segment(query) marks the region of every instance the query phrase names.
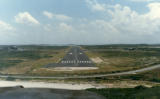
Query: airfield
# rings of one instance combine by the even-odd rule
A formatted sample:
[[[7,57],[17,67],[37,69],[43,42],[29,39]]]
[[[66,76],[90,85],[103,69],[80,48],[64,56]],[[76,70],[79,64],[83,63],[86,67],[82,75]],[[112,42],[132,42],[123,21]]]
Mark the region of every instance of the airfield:
[[[91,76],[89,75],[105,75],[112,74],[116,73],[116,75],[122,72],[122,73],[126,74],[126,72],[140,70],[144,68],[148,68],[145,70],[151,70],[150,67],[154,66],[154,68],[158,68],[157,66],[160,62],[160,48],[156,45],[84,45],[60,46],[38,45],[22,45],[20,46],[12,45],[10,46],[0,46],[0,69],[1,69],[0,73],[4,75],[9,74],[7,75],[11,75],[40,76],[49,76],[53,77],[55,76],[59,76],[63,77],[64,75],[68,77],[75,76],[81,76],[85,75],[89,77]]]
[[[153,90],[159,90],[159,87],[154,86],[160,86],[160,49],[159,45],[147,45],[143,44],[133,45],[131,44],[127,45],[123,45],[78,45],[66,46],[32,45],[14,45],[0,46],[0,79],[2,83],[5,80],[10,81],[16,87],[10,88],[0,88],[0,91],[4,91],[2,95],[1,93],[1,97],[6,97],[6,99],[13,99],[12,96],[16,97],[15,99],[22,98],[26,93],[36,99],[35,94],[41,94],[41,97],[49,95],[59,97],[59,99],[63,99],[62,95],[67,94],[66,98],[74,97],[76,93],[77,99],[82,98],[77,95],[84,95],[88,96],[87,99],[100,99],[104,98],[94,93],[87,92],[89,91],[87,90],[95,92],[111,99],[115,96],[116,97],[120,97],[120,99],[125,99],[125,97],[128,97],[128,92],[131,91],[130,96],[140,93],[140,91],[146,91],[152,94]],[[38,86],[37,82],[44,82],[47,84],[41,84],[40,87],[46,88],[44,87],[50,88],[47,83],[51,83],[51,88],[59,88],[57,89],[44,89],[40,92],[39,89],[28,88],[26,87],[30,83],[27,81],[37,81],[36,85],[32,84],[34,87]],[[88,91],[74,91],[78,88],[83,88]],[[107,89],[94,89],[97,85]],[[24,86],[25,88],[18,88],[17,90],[17,84]],[[154,93],[157,97],[159,95],[159,91],[155,91]],[[25,81],[25,84],[21,82],[20,83],[17,81]],[[65,90],[60,90],[60,88],[65,88]],[[88,85],[85,87],[80,85]],[[56,85],[62,83],[62,84],[58,86]],[[26,96],[26,98],[32,98],[27,96]],[[86,88],[91,88],[93,89],[86,89]],[[117,94],[115,95],[115,89]],[[111,92],[113,94],[107,94]],[[20,94],[21,92],[22,96]],[[50,97],[47,98],[50,99]]]
[[[58,63],[54,63],[46,65],[45,67],[48,68],[54,68],[56,70],[66,71],[69,70],[88,70],[86,69],[90,70],[93,69],[97,69],[99,68],[95,66],[97,65],[90,59],[89,58],[79,46],[72,46],[72,47],[66,54]]]

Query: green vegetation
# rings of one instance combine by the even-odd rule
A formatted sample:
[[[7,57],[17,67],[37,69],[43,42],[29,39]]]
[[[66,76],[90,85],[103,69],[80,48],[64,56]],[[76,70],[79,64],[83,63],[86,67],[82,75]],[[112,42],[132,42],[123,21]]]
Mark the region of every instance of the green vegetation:
[[[160,83],[160,69],[155,69],[157,70],[154,70],[146,72],[140,74],[130,75],[120,76],[119,79],[126,79],[135,80],[144,81],[148,81],[153,82]],[[116,77],[115,79],[117,79]]]
[[[10,51],[4,50],[6,51],[0,51],[0,69],[2,68],[6,68],[12,66],[14,66],[19,63],[24,62],[24,60],[37,60],[43,58],[48,58],[52,57],[51,55],[46,52],[40,51],[35,51],[31,50],[25,51]]]
[[[144,86],[138,86],[134,88],[114,88],[98,89],[86,89],[89,91],[95,92],[106,97],[106,99],[160,99],[160,87],[157,86],[157,87],[148,88]]]
[[[142,68],[160,63],[160,48],[153,48],[155,47],[150,45],[146,45],[142,44],[144,45],[107,45],[87,46],[81,46],[81,47],[87,54],[96,64],[99,68],[100,69],[94,70],[89,70],[69,71],[57,71],[53,69],[43,68],[43,66],[44,66],[51,63],[55,63],[59,61],[63,57],[70,47],[64,46],[39,46],[33,45],[21,46],[17,46],[17,48],[24,49],[20,51],[16,50],[1,50],[0,53],[0,65],[1,73],[18,74],[46,76],[59,76],[78,75],[84,75],[103,74],[112,73],[126,71]],[[132,77],[132,76],[128,78],[138,79],[138,77]],[[155,79],[155,78],[151,80],[159,81],[159,79]],[[124,79],[128,79],[127,77]]]
[[[101,73],[105,73],[110,72],[108,73],[115,72],[125,71],[138,69],[150,66],[157,64],[160,64],[160,48],[156,47],[156,45],[148,45],[142,44],[138,45],[138,44],[133,45],[129,45],[129,44],[124,45],[118,44],[120,45],[100,45],[86,46],[82,46],[89,57],[100,67],[99,72]],[[96,60],[101,60],[100,62]]]
[[[30,45],[28,46],[15,46],[17,47],[9,46],[3,46],[3,49],[0,50],[0,68],[1,72],[9,73],[19,73],[21,71],[22,74],[27,73],[28,73],[28,71],[32,72],[33,69],[43,66],[50,63],[58,61],[59,58],[62,57],[63,53],[65,53],[65,50],[69,47],[65,46],[38,46]],[[22,69],[24,70],[21,70]]]
[[[27,46],[23,45],[25,46],[19,46],[17,47],[22,48],[32,50],[60,50],[68,48],[68,46],[48,46],[34,45],[25,45]]]
[[[23,62],[22,60],[0,60],[0,69],[5,68],[16,65],[17,64]]]
[[[46,53],[42,54],[41,55],[42,51],[15,51],[17,52],[13,51],[9,51],[11,52],[5,51],[1,51],[0,54],[0,59],[2,59],[6,58],[4,59],[9,58],[21,58],[32,59],[36,59],[45,58],[52,57]]]
[[[111,47],[111,45],[109,46],[105,45],[107,46],[101,45],[103,46],[98,45],[100,46],[84,46],[84,48],[92,52],[97,53],[103,57],[107,58],[116,57],[130,57],[134,58],[147,57],[160,57],[160,48],[151,48],[148,46],[143,47],[145,46],[136,45],[138,46],[130,46],[132,45],[128,46],[126,44],[124,48],[124,46],[119,47],[121,46],[112,45]]]
[[[111,57],[130,57],[134,58],[147,57],[151,57],[155,56],[156,57],[160,57],[160,52],[158,51],[153,51],[155,50],[149,51],[142,51],[138,50],[134,51],[129,51],[121,50],[115,51],[111,50],[107,51],[108,50],[104,51],[99,51],[100,54],[102,54],[102,57],[110,58]]]

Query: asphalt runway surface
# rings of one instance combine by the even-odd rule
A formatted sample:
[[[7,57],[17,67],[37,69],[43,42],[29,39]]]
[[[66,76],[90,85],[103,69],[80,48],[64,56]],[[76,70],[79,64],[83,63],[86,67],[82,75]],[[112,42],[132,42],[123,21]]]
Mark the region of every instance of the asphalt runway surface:
[[[45,67],[95,67],[95,65],[92,60],[90,60],[88,56],[85,54],[81,48],[77,46],[73,46],[67,53],[64,57],[60,62],[56,64],[56,63],[49,64]]]

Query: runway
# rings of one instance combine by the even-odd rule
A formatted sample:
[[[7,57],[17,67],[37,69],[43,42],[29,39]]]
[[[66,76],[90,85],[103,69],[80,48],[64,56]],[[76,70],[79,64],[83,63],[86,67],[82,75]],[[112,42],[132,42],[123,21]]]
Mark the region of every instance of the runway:
[[[95,65],[83,51],[79,46],[73,46],[66,54],[59,62],[58,64],[48,64],[47,67],[56,67],[54,66],[63,67],[95,67]]]

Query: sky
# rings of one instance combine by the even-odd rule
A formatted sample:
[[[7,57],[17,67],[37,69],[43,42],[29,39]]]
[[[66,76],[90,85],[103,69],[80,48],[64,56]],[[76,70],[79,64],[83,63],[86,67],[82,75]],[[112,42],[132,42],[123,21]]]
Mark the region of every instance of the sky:
[[[0,45],[21,44],[160,44],[160,0],[0,0]]]

